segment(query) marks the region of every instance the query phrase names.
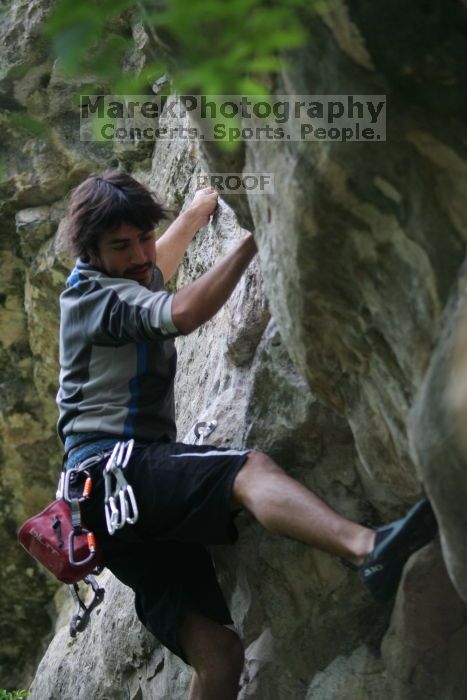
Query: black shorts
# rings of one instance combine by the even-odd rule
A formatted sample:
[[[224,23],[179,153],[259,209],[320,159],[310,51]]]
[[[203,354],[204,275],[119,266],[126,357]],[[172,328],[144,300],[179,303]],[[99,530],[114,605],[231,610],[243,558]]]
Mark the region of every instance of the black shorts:
[[[233,543],[238,535],[233,519],[235,515],[230,509],[231,495],[234,479],[246,460],[249,452],[205,445],[199,446],[176,443],[157,442],[143,448],[135,448],[124,474],[134,490],[140,517],[135,525],[126,525],[110,537],[105,523],[103,469],[106,459],[91,467],[93,486],[91,498],[82,504],[81,510],[84,524],[94,532],[103,550],[103,563],[120,580],[134,590],[136,611],[141,622],[167,648],[187,662],[178,639],[178,632],[184,611],[193,609],[222,624],[232,624],[232,619],[217,580],[211,556],[205,545]]]

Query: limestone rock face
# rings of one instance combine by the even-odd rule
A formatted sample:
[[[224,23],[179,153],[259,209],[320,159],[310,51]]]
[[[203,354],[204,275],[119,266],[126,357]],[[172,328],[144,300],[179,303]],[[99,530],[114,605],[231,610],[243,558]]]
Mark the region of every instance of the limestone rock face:
[[[345,700],[356,700],[361,697],[367,700],[378,700],[383,697],[392,697],[391,692],[381,660],[368,650],[366,646],[360,646],[348,657],[338,656],[326,669],[315,676],[307,694],[306,700],[331,700],[338,698]]]
[[[141,626],[134,611],[132,592],[108,572],[100,577],[100,582],[106,589],[104,600],[93,614],[93,619],[87,632],[85,649],[80,636],[72,639],[69,634],[70,608],[65,606],[67,615],[60,616],[55,627],[53,639],[44,658],[38,668],[32,691],[32,697],[60,700],[67,697],[82,700],[90,698],[108,698],[114,700],[137,699],[143,691],[143,697],[182,697],[161,684],[160,677],[162,670],[173,669],[169,677],[175,688],[179,673],[187,679],[189,672],[181,670],[173,665],[170,658],[165,659],[164,652],[156,643],[154,637]],[[79,681],[78,668],[87,679],[84,683]]]
[[[409,424],[414,452],[418,460],[421,477],[436,511],[441,528],[444,558],[452,581],[463,600],[467,602],[467,559],[465,499],[467,495],[467,480],[462,477],[465,471],[466,455],[465,426],[466,408],[465,340],[466,330],[466,274],[464,265],[445,310],[441,334],[433,353],[430,364],[411,411]]]
[[[52,498],[61,455],[55,432],[56,415],[58,295],[72,263],[57,252],[56,235],[70,189],[92,170],[119,165],[147,183],[174,212],[188,205],[202,172],[274,172],[276,194],[222,199],[211,223],[197,234],[170,289],[176,289],[203,273],[243,235],[242,226],[253,226],[260,251],[221,313],[195,333],[177,340],[179,367],[176,394],[179,439],[189,439],[196,420],[215,418],[219,424],[209,439],[212,444],[260,449],[349,518],[378,522],[397,516],[426,490],[440,522],[441,540],[416,553],[407,565],[396,601],[380,607],[369,601],[354,575],[329,556],[264,531],[247,513],[238,516],[239,541],[235,546],[212,548],[219,577],[247,654],[239,696],[244,700],[410,700],[422,697],[458,700],[464,687],[466,573],[465,530],[465,329],[465,240],[467,164],[460,142],[465,138],[465,105],[460,96],[465,79],[465,5],[397,1],[386,6],[337,0],[311,24],[309,44],[291,56],[276,85],[277,94],[387,94],[389,135],[384,143],[249,142],[232,155],[209,144],[167,140],[133,149],[119,144],[112,150],[78,140],[78,116],[72,97],[91,80],[85,76],[73,82],[64,77],[58,63],[51,65],[37,30],[51,6],[46,0],[26,3],[16,0],[1,23],[0,90],[8,108],[45,118],[49,133],[6,144],[1,186],[0,382],[0,541],[9,583],[1,585],[0,687],[25,686],[33,676],[32,700],[81,698],[149,700],[185,698],[191,671],[161,646],[136,620],[131,593],[107,573],[101,577],[107,593],[85,632],[72,641],[67,630],[70,610],[61,587],[47,610],[57,587],[17,548],[15,527]],[[128,60],[135,71],[144,67],[146,39],[142,26],[134,25],[135,50]]]
[[[466,183],[465,161],[459,158],[452,143],[441,143],[437,132],[438,114],[424,111],[418,103],[424,84],[414,95],[413,103],[401,102],[400,76],[391,62],[387,72],[374,72],[355,63],[355,53],[362,45],[375,48],[370,63],[385,65],[403,37],[375,26],[367,33],[372,13],[353,3],[339,3],[327,21],[333,38],[316,25],[308,48],[284,75],[278,91],[296,95],[329,93],[329,61],[333,67],[333,89],[339,92],[386,94],[389,110],[387,142],[375,144],[359,143],[345,144],[291,142],[287,144],[247,143],[247,169],[275,173],[275,186],[282,195],[249,198],[259,242],[262,269],[271,270],[264,280],[272,314],[295,362],[321,399],[347,417],[359,455],[359,472],[368,495],[381,513],[388,516],[401,501],[417,497],[420,490],[407,438],[407,415],[425,371],[440,327],[441,312],[464,255],[466,201],[459,196],[459,182]],[[342,47],[343,24],[351,33],[344,54],[334,58],[335,40]],[[397,9],[384,15],[389,27],[396,19]],[[348,11],[361,21],[360,26],[349,23]],[[431,190],[426,181],[431,178],[438,184]],[[422,34],[427,21],[420,18]]]
[[[467,607],[458,595],[450,581],[437,542],[427,546],[414,555],[407,564],[399,590],[390,626],[382,647],[383,655],[388,675],[392,680],[393,696],[405,700],[417,700],[421,697],[431,697],[455,700],[464,696],[467,679],[464,651],[467,643]],[[420,609],[428,613],[420,616]]]

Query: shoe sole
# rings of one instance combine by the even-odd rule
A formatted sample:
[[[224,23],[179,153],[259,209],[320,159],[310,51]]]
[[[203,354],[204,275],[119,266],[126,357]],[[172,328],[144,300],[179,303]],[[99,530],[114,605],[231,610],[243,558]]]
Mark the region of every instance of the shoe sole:
[[[432,540],[437,535],[438,527],[432,508],[428,501],[424,500],[415,504],[409,511],[406,516],[393,526],[396,532],[382,541],[377,547],[380,551],[373,554],[372,559],[362,566],[358,573],[361,581],[376,600],[383,601],[388,599],[396,593],[405,563],[412,554]]]

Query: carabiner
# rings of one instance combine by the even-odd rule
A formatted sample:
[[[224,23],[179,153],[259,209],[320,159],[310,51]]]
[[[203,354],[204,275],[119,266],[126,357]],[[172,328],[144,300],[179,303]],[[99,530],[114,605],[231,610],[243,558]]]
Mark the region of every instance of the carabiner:
[[[132,453],[134,445],[134,439],[131,439],[127,444],[127,446],[125,456],[122,464],[119,463],[119,467],[120,465],[123,470],[127,465],[128,463]]]
[[[85,558],[79,561],[75,561],[74,550],[74,542],[75,538],[84,534],[86,535],[91,534],[90,531],[84,528],[81,528],[81,532],[77,534],[72,530],[69,535],[69,560],[71,565],[76,566],[81,566],[86,564],[91,561],[94,557],[96,553],[95,547],[91,549],[89,540],[88,538],[88,543],[89,555]]]
[[[126,488],[126,494],[128,498],[128,503],[131,507],[132,516],[126,514],[126,522],[130,524],[134,524],[138,520],[139,514],[137,505],[133,490],[130,484]]]
[[[119,499],[120,511],[120,515],[119,528],[123,527],[127,520],[127,506],[124,489],[120,489],[118,493]]]
[[[115,531],[115,528],[112,522],[110,508],[108,504],[106,503],[104,507],[105,511],[105,515],[107,528],[110,535],[113,535]]]
[[[121,442],[116,443],[104,471],[105,495],[105,514],[107,526],[110,535],[114,534],[116,530],[122,528],[126,523],[133,524],[138,520],[138,510],[133,490],[129,485],[123,473],[123,469],[127,466],[134,447],[134,440],[130,439],[127,443]]]

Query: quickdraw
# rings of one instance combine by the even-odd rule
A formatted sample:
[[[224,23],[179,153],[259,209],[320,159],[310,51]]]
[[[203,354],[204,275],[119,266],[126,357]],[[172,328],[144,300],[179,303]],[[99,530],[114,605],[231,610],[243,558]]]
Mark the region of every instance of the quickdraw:
[[[86,627],[89,621],[92,610],[100,604],[104,598],[105,589],[99,586],[93,575],[87,575],[83,580],[86,584],[91,586],[94,593],[93,599],[87,607],[79,594],[79,588],[77,582],[69,586],[70,593],[77,604],[77,608],[75,613],[72,618],[70,625],[70,636],[75,637],[78,632],[82,632]]]
[[[117,442],[104,469],[105,497],[105,514],[108,533],[112,535],[126,524],[133,524],[137,522],[139,513],[136,501],[132,487],[128,483],[123,472],[129,461],[134,445],[134,440],[132,439],[126,443],[122,442]]]

